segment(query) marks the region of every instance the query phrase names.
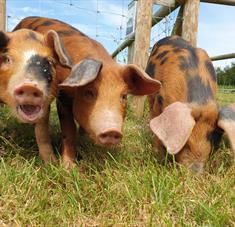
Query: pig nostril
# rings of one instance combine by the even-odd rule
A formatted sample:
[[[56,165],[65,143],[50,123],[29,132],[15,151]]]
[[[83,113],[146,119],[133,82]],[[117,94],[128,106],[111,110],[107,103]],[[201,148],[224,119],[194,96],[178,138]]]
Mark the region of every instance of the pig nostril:
[[[119,135],[115,135],[114,138],[116,139],[120,139],[122,137]]]
[[[122,135],[120,132],[114,131],[108,131],[103,133],[102,132],[99,136],[100,140],[101,143],[106,144],[117,144],[121,141]]]
[[[104,133],[99,136],[104,139],[108,136],[106,135],[108,134]]]
[[[40,97],[40,94],[37,92],[33,92],[33,96],[36,97]]]
[[[25,91],[21,90],[17,92],[17,96],[18,94],[20,96],[24,94],[24,92]]]

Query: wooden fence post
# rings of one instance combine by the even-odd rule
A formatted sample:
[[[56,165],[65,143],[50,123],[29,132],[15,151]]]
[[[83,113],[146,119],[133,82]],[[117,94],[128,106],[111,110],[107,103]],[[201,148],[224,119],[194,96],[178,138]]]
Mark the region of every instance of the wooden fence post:
[[[174,26],[172,30],[172,31],[171,35],[175,35],[182,36],[182,29],[183,17],[184,5],[181,5],[176,19]]]
[[[6,0],[0,0],[0,31],[5,31],[6,29]]]
[[[138,0],[137,5],[137,18],[135,34],[134,50],[133,55],[133,63],[137,65],[143,69],[145,69],[147,61],[149,56],[150,38],[151,33],[152,17],[152,0]],[[132,103],[132,107],[134,114],[138,117],[142,117],[144,109],[144,105],[145,97],[141,97],[135,96],[134,95]]]
[[[182,38],[183,38],[188,41],[194,46],[198,45],[197,44],[197,40],[198,24],[198,20],[199,10],[200,0],[187,0],[184,5],[183,19],[182,28]]]
[[[128,47],[128,57],[127,62],[128,64],[132,64],[133,62],[134,47],[135,41],[131,43]]]

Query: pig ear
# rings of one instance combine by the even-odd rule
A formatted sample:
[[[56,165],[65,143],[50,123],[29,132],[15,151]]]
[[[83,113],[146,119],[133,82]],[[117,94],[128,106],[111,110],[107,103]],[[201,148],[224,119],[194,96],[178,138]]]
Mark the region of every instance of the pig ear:
[[[83,86],[94,80],[95,80],[98,75],[102,65],[102,62],[99,61],[94,59],[85,59],[78,63],[79,64],[74,65],[68,78],[66,78],[64,82],[60,84],[59,85],[60,88],[67,88],[78,87]]]
[[[9,37],[5,32],[1,31],[0,32],[0,52],[4,52],[5,51],[7,46],[10,39]]]
[[[167,150],[171,154],[175,154],[179,152],[183,147],[187,141],[190,136],[192,131],[195,124],[195,121],[191,114],[191,109],[186,104],[179,102],[175,102],[165,108],[163,112],[158,116],[154,118],[150,121],[150,128],[154,133],[161,141]]]
[[[130,90],[130,93],[134,95],[148,95],[152,94],[156,92],[160,89],[161,85],[160,81],[153,79],[146,73],[143,70],[136,66],[132,64],[128,64],[130,65],[125,66],[123,73],[124,81],[127,83]]]
[[[231,148],[233,150],[234,156],[235,154],[235,103],[229,106],[230,107],[225,107],[220,110],[219,115],[218,126],[223,129],[226,133],[228,137],[230,142]]]
[[[46,41],[49,46],[54,50],[58,58],[60,63],[64,66],[66,66],[70,68],[72,68],[72,62],[70,57],[65,49],[63,44],[59,37],[59,35],[53,30],[49,30],[46,35]]]

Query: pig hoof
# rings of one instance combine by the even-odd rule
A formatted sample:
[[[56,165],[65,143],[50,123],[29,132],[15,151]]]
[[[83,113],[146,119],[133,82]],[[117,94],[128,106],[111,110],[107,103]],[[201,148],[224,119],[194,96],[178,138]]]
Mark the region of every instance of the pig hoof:
[[[50,155],[50,157],[44,158],[42,158],[45,164],[48,165],[46,164],[56,163],[57,162],[57,158],[53,155]]]
[[[72,162],[66,162],[65,164],[64,162],[64,167],[67,171],[68,170],[72,169],[76,167],[76,163]]]
[[[65,159],[67,160],[63,160],[63,165],[65,169],[69,170],[74,168],[75,166],[76,168],[76,163],[72,160]]]

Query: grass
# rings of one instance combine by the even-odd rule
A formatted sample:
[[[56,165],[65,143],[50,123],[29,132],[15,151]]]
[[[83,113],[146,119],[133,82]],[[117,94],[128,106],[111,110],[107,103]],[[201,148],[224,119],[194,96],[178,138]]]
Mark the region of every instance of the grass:
[[[75,169],[66,172],[61,165],[43,165],[38,157],[32,126],[17,123],[10,115],[6,108],[1,108],[0,138],[0,226],[214,226],[235,226],[235,164],[226,139],[223,140],[218,150],[213,152],[206,167],[206,171],[201,175],[196,175],[183,168],[179,169],[173,164],[167,163],[163,165],[158,164],[151,145],[152,138],[147,126],[147,112],[143,120],[139,121],[133,118],[129,110],[124,131],[125,136],[119,148],[105,150],[94,145],[85,138],[78,140],[78,146],[83,158]],[[55,111],[53,108],[51,130],[54,149],[59,151],[59,126]],[[235,94],[219,93],[218,99],[222,106],[235,101]]]

